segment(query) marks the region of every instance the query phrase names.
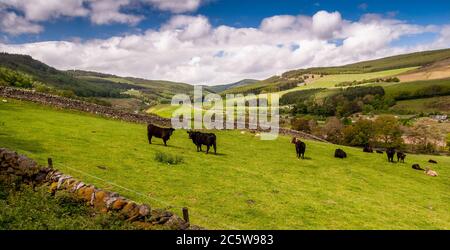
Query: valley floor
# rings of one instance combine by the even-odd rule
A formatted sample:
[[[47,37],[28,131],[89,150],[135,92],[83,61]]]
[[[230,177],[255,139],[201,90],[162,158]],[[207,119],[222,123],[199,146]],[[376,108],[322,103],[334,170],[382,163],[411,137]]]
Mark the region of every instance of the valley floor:
[[[154,207],[167,207],[171,210],[180,213],[183,206],[189,207],[192,223],[211,229],[450,229],[450,157],[419,155],[408,155],[405,163],[388,163],[385,155],[363,153],[361,149],[340,146],[347,152],[349,158],[342,160],[333,158],[333,152],[337,145],[307,141],[306,160],[296,160],[294,147],[290,142],[290,138],[282,136],[273,141],[262,141],[252,133],[235,131],[216,131],[218,142],[218,155],[197,153],[185,130],[177,130],[168,142],[169,147],[164,147],[159,139],[154,139],[154,144],[149,145],[146,136],[146,126],[106,119],[78,112],[58,110],[12,99],[0,103],[0,146],[16,150],[45,164],[48,157],[53,157],[55,167],[66,173],[102,188],[118,192],[139,202],[145,202]],[[170,165],[156,161],[155,156],[158,152],[183,158],[183,164]],[[413,163],[418,163],[423,167],[430,166],[439,173],[439,177],[431,177],[410,168]],[[427,161],[431,158],[437,160],[439,164],[431,166]]]

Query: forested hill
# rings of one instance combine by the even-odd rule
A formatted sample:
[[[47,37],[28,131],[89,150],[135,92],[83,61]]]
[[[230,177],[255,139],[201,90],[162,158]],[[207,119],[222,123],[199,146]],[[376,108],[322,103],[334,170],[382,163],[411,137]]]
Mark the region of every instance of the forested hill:
[[[127,77],[120,77],[113,75],[87,71],[64,71],[56,69],[41,62],[27,55],[0,53],[0,68],[26,75],[34,80],[57,89],[72,92],[76,95],[82,97],[122,97],[124,92],[131,90],[142,90],[142,92],[147,92],[153,96],[159,96],[168,97],[177,93],[189,93],[193,88],[191,85],[183,83],[177,83],[166,81],[158,81],[135,78]]]
[[[426,51],[399,55],[373,60],[360,62],[336,67],[319,67],[289,71],[282,74],[283,77],[288,78],[294,78],[300,75],[307,74],[352,74],[374,72],[393,69],[405,68],[410,67],[423,66],[450,58],[450,49],[444,49],[440,50]]]

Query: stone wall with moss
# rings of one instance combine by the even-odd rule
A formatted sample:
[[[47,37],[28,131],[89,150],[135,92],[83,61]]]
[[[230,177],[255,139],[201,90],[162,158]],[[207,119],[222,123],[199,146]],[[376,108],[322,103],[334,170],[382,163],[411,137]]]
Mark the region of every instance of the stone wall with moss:
[[[48,166],[40,166],[33,160],[25,156],[4,148],[0,148],[0,174],[3,180],[13,182],[17,185],[29,185],[34,188],[38,186],[48,186],[50,194],[54,195],[58,192],[69,192],[85,205],[90,206],[103,213],[116,213],[123,219],[136,224],[141,228],[155,228],[151,226],[157,225],[160,228],[165,228],[175,230],[200,229],[196,226],[193,226],[172,212],[165,210],[152,208],[146,204],[140,204],[121,196],[117,193],[104,190],[98,188],[93,185],[85,183]]]

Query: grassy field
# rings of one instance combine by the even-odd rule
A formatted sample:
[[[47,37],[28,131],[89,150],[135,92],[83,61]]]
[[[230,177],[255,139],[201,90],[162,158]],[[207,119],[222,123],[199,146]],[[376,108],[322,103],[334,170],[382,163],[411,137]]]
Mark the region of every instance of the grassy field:
[[[346,74],[326,75],[313,81],[305,86],[301,86],[291,89],[284,91],[279,92],[280,96],[287,93],[294,91],[315,88],[335,88],[335,85],[342,82],[356,81],[367,80],[377,78],[381,78],[385,77],[394,76],[408,71],[416,69],[418,67],[408,67],[410,68],[405,68],[375,72],[358,74]]]
[[[335,67],[321,67],[295,70],[284,73],[283,76],[290,78],[291,77],[295,77],[306,73],[327,74],[357,73],[377,72],[378,71],[411,67],[416,67],[423,66],[450,58],[450,49],[441,49],[443,50],[426,51],[394,56],[373,60],[366,61]]]
[[[425,112],[440,112],[450,114],[450,96],[443,96],[439,97],[435,97],[409,100],[399,101],[390,109],[394,111],[405,112],[412,112],[416,113]]]
[[[393,83],[371,84],[371,86],[381,85],[385,90],[387,97],[398,99],[411,99],[424,98],[420,95],[425,95],[429,92],[431,86],[438,87],[440,90],[436,93],[433,94],[429,93],[428,94],[432,96],[443,95],[450,95],[450,78],[445,79],[431,80],[422,81],[418,81],[402,83]]]
[[[13,149],[36,159],[44,165],[48,156],[53,158],[55,167],[75,177],[104,188],[116,191],[139,202],[145,202],[154,207],[167,207],[180,214],[182,205],[189,207],[193,223],[212,229],[423,229],[450,229],[450,157],[407,155],[406,164],[388,164],[385,155],[362,153],[360,149],[339,146],[347,151],[349,159],[339,160],[332,157],[336,145],[307,141],[306,160],[296,160],[293,146],[288,137],[281,137],[274,141],[262,141],[250,133],[242,134],[238,131],[217,131],[219,155],[208,155],[196,152],[195,147],[187,137],[186,131],[177,129],[165,148],[160,139],[154,139],[152,146],[147,143],[145,126],[101,118],[76,112],[57,110],[14,100],[0,103],[0,146]],[[429,158],[437,160],[439,164],[432,167],[440,174],[434,178],[411,169],[412,163],[418,163],[425,167]],[[155,156],[158,152],[183,157],[183,164],[170,165],[156,161]],[[105,170],[96,166],[107,166]]]

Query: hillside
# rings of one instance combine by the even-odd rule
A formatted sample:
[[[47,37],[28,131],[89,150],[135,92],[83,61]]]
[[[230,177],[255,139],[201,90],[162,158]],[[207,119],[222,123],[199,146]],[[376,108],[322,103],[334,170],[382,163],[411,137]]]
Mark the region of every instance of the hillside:
[[[450,49],[444,49],[442,50],[426,51],[394,56],[373,60],[360,62],[336,67],[320,67],[295,70],[287,72],[281,75],[286,78],[296,78],[303,74],[344,74],[364,73],[395,69],[413,67],[424,66],[443,60],[450,58]]]
[[[162,100],[166,100],[175,94],[180,93],[188,93],[192,92],[193,87],[189,84],[166,81],[160,81],[126,77],[121,77],[113,75],[87,71],[72,70],[70,71],[61,71],[45,64],[26,55],[0,53],[0,68],[4,68],[25,74],[33,79],[33,80],[57,89],[71,91],[76,95],[82,97],[104,97],[113,98],[126,97],[124,94],[131,90],[136,90],[144,95],[149,99]]]
[[[297,88],[293,85],[287,85],[287,90],[321,87],[332,87],[339,82],[369,79],[380,77],[394,76],[398,75],[402,81],[406,79],[417,80],[435,79],[448,77],[449,73],[448,67],[450,56],[450,49],[420,52],[394,56],[373,60],[355,63],[347,65],[334,67],[319,67],[289,71],[284,73],[280,76],[275,76],[262,81],[251,84],[241,88],[235,88],[231,91],[225,91],[222,93],[236,93],[240,92],[249,93],[259,93],[263,90],[266,92],[274,92],[281,91],[276,87],[284,83],[297,81],[302,86]],[[435,72],[430,77],[430,71]],[[303,80],[306,84],[302,84]]]
[[[170,99],[173,95],[181,93],[190,94],[193,92],[193,86],[185,83],[181,83],[168,81],[158,80],[149,80],[140,78],[128,77],[123,77],[110,74],[105,74],[96,72],[76,70],[69,70],[71,71],[66,71],[78,79],[83,80],[95,85],[96,84],[107,83],[113,86],[127,85],[132,86],[134,90],[138,90],[144,94],[150,97],[157,98]]]
[[[305,160],[297,160],[289,137],[281,136],[275,141],[262,141],[252,133],[235,131],[215,131],[218,139],[218,155],[198,153],[184,130],[176,130],[168,143],[168,147],[164,147],[161,140],[155,139],[151,146],[147,142],[145,125],[116,121],[78,112],[59,110],[26,102],[9,99],[0,103],[0,145],[16,150],[33,158],[43,164],[51,154],[55,167],[74,177],[103,188],[118,192],[138,202],[144,202],[153,207],[189,207],[191,223],[213,229],[450,229],[450,204],[448,200],[448,182],[450,157],[432,156],[439,164],[430,166],[427,162],[430,156],[407,154],[406,163],[388,163],[385,155],[363,153],[361,149],[341,146],[348,154],[348,159],[337,159],[332,156],[336,145],[305,140],[307,147]],[[439,177],[431,177],[410,168],[413,163],[431,167],[439,173]],[[172,166],[157,156],[181,157],[181,163]],[[47,131],[42,134],[35,131]],[[271,157],[265,157],[269,151]],[[96,166],[105,166],[102,170]]]
[[[246,79],[233,83],[220,85],[210,86],[205,86],[205,88],[215,93],[219,93],[232,88],[244,86],[254,83],[258,82],[258,80],[250,79]]]
[[[78,96],[85,97],[120,97],[122,91],[133,88],[133,86],[128,84],[121,84],[113,85],[107,82],[103,82],[95,84],[90,83],[81,79],[78,79],[63,71],[58,70],[32,58],[32,57],[25,55],[10,54],[4,53],[0,53],[0,67],[5,68],[29,75],[33,79],[42,83],[58,89],[71,91]]]
[[[303,79],[297,80],[287,80],[278,76],[274,76],[267,79],[253,83],[242,86],[238,86],[233,88],[226,89],[226,90],[219,93],[223,95],[230,94],[257,94],[275,92],[281,91],[294,88],[305,81]]]
[[[433,80],[437,79],[450,78],[450,59],[444,59],[446,60],[437,61],[428,65],[423,66],[415,70],[410,71],[399,75],[398,76],[401,82],[405,82],[421,80]]]

